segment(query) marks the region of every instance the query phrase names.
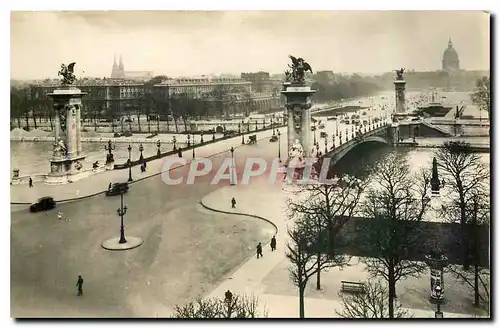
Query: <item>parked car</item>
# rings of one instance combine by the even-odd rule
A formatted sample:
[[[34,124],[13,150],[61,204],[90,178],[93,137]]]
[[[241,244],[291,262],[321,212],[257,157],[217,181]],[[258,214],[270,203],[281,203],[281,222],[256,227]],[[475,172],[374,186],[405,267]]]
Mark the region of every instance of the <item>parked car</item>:
[[[56,203],[52,197],[43,197],[39,199],[34,203],[30,205],[30,212],[34,213],[40,211],[49,210],[55,208],[56,204]]]
[[[115,183],[110,186],[112,187],[108,189],[105,194],[108,196],[119,195],[125,193],[129,190],[129,186],[127,182],[124,182],[120,183]]]

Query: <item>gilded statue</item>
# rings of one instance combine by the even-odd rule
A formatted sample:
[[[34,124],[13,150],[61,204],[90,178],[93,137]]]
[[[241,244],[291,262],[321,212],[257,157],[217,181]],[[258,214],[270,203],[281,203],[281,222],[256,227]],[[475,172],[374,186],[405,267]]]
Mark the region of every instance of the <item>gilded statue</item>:
[[[402,68],[399,70],[395,70],[396,74],[396,80],[402,80],[404,79],[403,75],[405,70],[406,69]]]
[[[297,58],[291,55],[289,55],[289,57],[292,61],[292,65],[289,64],[288,67],[292,70],[291,73],[287,70],[285,73],[287,80],[288,81],[297,84],[304,84],[305,82],[305,72],[309,72],[313,73],[311,66],[303,59],[301,58]]]
[[[58,72],[58,76],[63,76],[62,85],[71,85],[75,82],[76,78],[74,71],[75,62],[73,62],[68,65],[62,64],[61,66],[61,70]]]

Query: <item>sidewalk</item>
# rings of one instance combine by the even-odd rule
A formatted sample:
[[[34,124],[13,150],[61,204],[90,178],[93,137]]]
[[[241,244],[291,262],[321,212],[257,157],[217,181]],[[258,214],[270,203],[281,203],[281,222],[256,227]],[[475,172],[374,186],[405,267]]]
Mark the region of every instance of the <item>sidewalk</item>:
[[[79,199],[96,195],[100,193],[104,193],[107,188],[109,183],[124,182],[128,180],[128,169],[114,170],[107,171],[93,175],[85,179],[79,180],[69,184],[59,185],[48,185],[41,183],[34,183],[34,188],[29,188],[28,184],[10,185],[11,204],[30,204],[41,197],[50,196],[59,202],[63,201]],[[212,157],[229,150],[232,147],[236,148],[247,146],[241,144],[241,136],[239,136],[203,146],[195,149],[195,157]],[[147,172],[141,173],[139,166],[132,167],[132,177],[135,182],[158,175],[161,173],[165,160],[170,157],[177,157],[177,155],[172,155],[156,160],[147,163]],[[272,134],[272,129],[256,133],[259,140],[269,138]],[[192,150],[183,152],[183,156],[188,162],[192,160]]]
[[[297,318],[299,314],[298,305],[298,296],[289,296],[266,293],[267,286],[264,280],[282,261],[286,259],[285,253],[287,238],[287,227],[288,221],[286,213],[286,205],[285,201],[291,194],[281,190],[285,186],[281,184],[270,185],[267,180],[252,180],[250,185],[239,185],[223,187],[209,194],[202,199],[201,203],[205,208],[220,212],[259,217],[270,221],[278,230],[276,235],[277,243],[277,251],[271,253],[268,240],[263,240],[263,257],[258,259],[254,256],[234,271],[216,288],[206,296],[211,297],[222,297],[227,290],[237,294],[255,295],[260,301],[260,306],[268,308],[268,318]],[[338,300],[323,298],[317,298],[307,297],[306,291],[305,306],[307,318],[334,318],[339,317],[334,310],[341,311],[342,305]],[[434,318],[434,311],[415,309],[409,309],[415,318]],[[445,312],[444,318],[470,318],[474,315]],[[233,196],[237,202],[235,209],[231,208],[230,200]],[[290,279],[287,275],[273,278],[285,281]],[[344,269],[344,274],[355,274]],[[257,245],[248,245],[254,249]]]

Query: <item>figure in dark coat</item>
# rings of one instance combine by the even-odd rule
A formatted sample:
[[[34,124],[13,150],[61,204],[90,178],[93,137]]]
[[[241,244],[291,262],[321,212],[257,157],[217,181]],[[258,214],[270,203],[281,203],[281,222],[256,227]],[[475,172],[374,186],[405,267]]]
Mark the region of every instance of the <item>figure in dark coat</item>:
[[[83,294],[83,290],[82,285],[83,287],[83,282],[84,282],[80,274],[78,277],[78,279],[76,285],[78,289],[78,294],[76,295],[81,296]]]
[[[231,200],[232,209],[233,208],[235,208],[236,202],[235,198],[233,197]]]
[[[259,257],[263,257],[262,250],[262,246],[260,242],[259,243],[257,246],[257,260]]]
[[[273,251],[277,250],[276,249],[276,240],[275,236],[273,236],[270,243],[271,249]]]
[[[33,181],[31,177],[29,179],[29,186],[30,188],[33,187]]]

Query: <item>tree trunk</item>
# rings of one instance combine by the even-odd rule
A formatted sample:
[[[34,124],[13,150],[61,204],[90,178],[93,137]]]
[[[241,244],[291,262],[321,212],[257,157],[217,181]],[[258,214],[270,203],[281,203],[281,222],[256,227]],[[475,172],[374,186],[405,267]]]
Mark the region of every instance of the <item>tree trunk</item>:
[[[184,131],[188,131],[187,125],[187,121],[185,117],[183,117]]]
[[[476,263],[474,265],[474,306],[479,307],[480,303],[479,286],[479,267],[476,259]]]
[[[29,130],[29,116],[27,112],[25,115],[26,127],[26,129]]]
[[[466,205],[465,198],[463,192],[459,185],[460,219],[460,226],[461,242],[461,246],[462,264],[464,270],[468,270],[470,267],[468,259],[467,241],[466,213]]]
[[[54,129],[53,125],[52,116],[50,112],[49,113],[49,118],[48,116],[50,125],[51,128],[51,131],[55,130]]]
[[[161,132],[160,131],[160,126],[159,122],[160,124],[160,118],[158,114],[157,119],[157,133]],[[168,121],[167,119],[167,123],[168,125]]]
[[[321,270],[320,261],[321,253],[318,253],[317,256],[317,264],[316,287],[317,290],[321,290],[321,277],[320,279]]]
[[[176,117],[173,118],[175,127],[176,133],[179,133],[179,131]]]
[[[21,124],[20,117],[17,117],[18,128],[21,129]]]
[[[149,114],[147,118],[148,126],[148,133],[151,133],[151,121],[149,116]]]
[[[305,291],[305,286],[299,286],[299,317],[302,318],[300,319],[305,318],[305,301],[304,297]]]
[[[390,267],[389,270],[389,278],[388,285],[389,291],[388,295],[389,300],[388,304],[389,312],[389,318],[394,318],[394,308],[395,290],[395,286],[394,267]]]
[[[34,123],[34,129],[37,129],[37,123],[35,113],[33,110],[32,118]]]

